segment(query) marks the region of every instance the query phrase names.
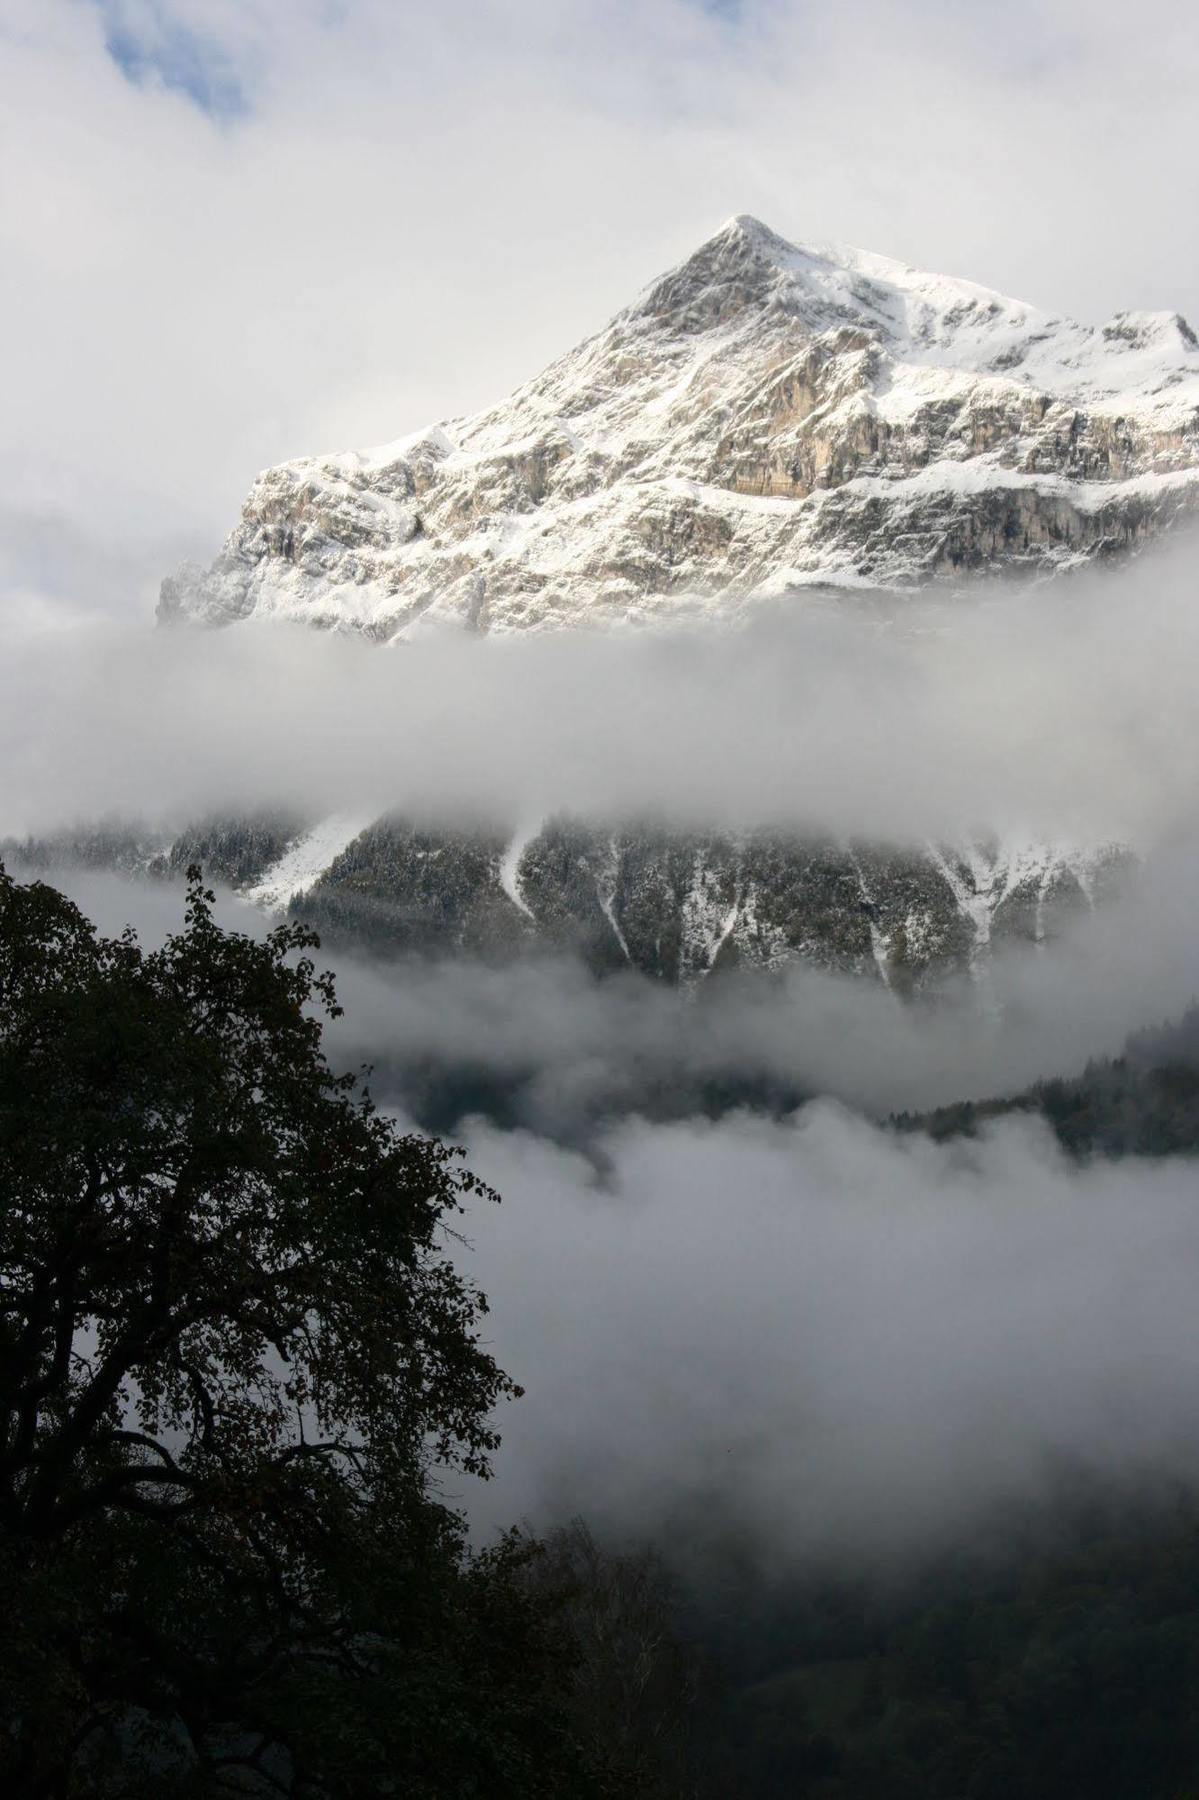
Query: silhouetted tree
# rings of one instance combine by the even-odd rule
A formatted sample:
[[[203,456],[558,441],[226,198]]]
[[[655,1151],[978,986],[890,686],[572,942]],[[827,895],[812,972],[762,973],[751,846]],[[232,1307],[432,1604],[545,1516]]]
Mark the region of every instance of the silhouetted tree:
[[[337,1011],[332,981],[313,966],[314,936],[292,923],[261,941],[219,929],[198,869],[189,870],[185,929],[150,952],[130,932],[106,939],[53,887],[17,884],[0,869],[0,1696],[0,1787],[19,1795],[282,1793],[299,1796],[537,1796],[592,1792],[559,1718],[556,1628],[514,1569],[525,1553],[512,1542],[484,1558],[466,1554],[461,1519],[437,1497],[434,1464],[487,1474],[494,1405],[515,1392],[478,1337],[485,1302],[445,1255],[443,1233],[467,1196],[494,1198],[439,1141],[404,1134],[323,1057],[321,1011]]]

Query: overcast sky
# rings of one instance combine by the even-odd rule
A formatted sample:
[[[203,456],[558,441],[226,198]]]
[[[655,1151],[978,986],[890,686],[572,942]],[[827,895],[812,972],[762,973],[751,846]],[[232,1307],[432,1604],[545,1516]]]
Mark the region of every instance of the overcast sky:
[[[1093,319],[1123,307],[1199,309],[1199,211],[1193,137],[1199,26],[1179,0],[1014,0],[1004,7],[937,0],[819,6],[796,0],[448,0],[420,9],[371,0],[6,0],[0,16],[0,331],[7,353],[0,458],[0,595],[6,608],[67,618],[96,608],[148,617],[158,576],[182,554],[213,551],[257,469],[283,457],[380,440],[495,399],[593,328],[736,211],[752,211],[791,238],[842,238]]]

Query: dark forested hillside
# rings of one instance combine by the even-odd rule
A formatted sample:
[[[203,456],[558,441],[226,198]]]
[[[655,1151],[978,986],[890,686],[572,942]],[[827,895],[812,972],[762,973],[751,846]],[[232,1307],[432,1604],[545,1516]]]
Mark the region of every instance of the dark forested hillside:
[[[1017,1112],[1041,1115],[1067,1151],[1079,1155],[1172,1155],[1199,1151],[1199,1006],[1191,1006],[1179,1021],[1130,1037],[1120,1058],[1092,1060],[1080,1076],[1042,1081],[1016,1095],[986,1100],[957,1102],[926,1114],[903,1114],[894,1121],[900,1129],[926,1131],[937,1140],[973,1133],[988,1123]]]
[[[1078,1476],[1059,1487],[1055,1498],[993,1519],[919,1565],[866,1572],[766,1569],[744,1544],[696,1555],[684,1536],[663,1555],[651,1549],[601,1551],[581,1524],[550,1538],[540,1578],[566,1588],[576,1653],[570,1709],[578,1735],[615,1759],[640,1793],[661,1800],[1193,1800],[1199,1789],[1199,1513],[1193,1498],[1160,1490],[1132,1498]],[[672,1580],[671,1559],[687,1572]]]
[[[707,1766],[720,1772],[709,1791],[757,1800],[1128,1800],[1185,1800],[1199,1790],[1199,1521],[1193,1503],[1105,1504],[1091,1500],[1064,1507],[1054,1522],[1010,1522],[1004,1550],[993,1539],[905,1581],[810,1581],[789,1594],[764,1585],[756,1601],[720,1596],[693,1625],[723,1667],[727,1686]]]

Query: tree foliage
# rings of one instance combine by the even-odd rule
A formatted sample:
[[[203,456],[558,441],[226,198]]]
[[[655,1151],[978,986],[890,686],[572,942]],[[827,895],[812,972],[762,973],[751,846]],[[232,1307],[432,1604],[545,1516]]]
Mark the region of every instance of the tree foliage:
[[[584,1520],[579,1518],[547,1534],[522,1575],[522,1581],[556,1601],[573,1650],[566,1676],[567,1703],[575,1736],[640,1800],[697,1800],[711,1791],[702,1777],[709,1744],[705,1716],[717,1696],[713,1670],[697,1647],[686,1640],[680,1617],[680,1592],[661,1555],[649,1544],[617,1548],[598,1542]]]
[[[315,970],[312,934],[290,923],[261,941],[219,929],[198,869],[190,869],[185,926],[158,949],[99,935],[69,899],[44,884],[18,885],[0,869],[0,1775],[14,1794],[275,1792],[298,1795],[529,1795],[586,1791],[554,1709],[554,1628],[512,1572],[522,1553],[511,1544],[481,1559],[466,1555],[461,1520],[437,1494],[436,1465],[487,1475],[495,1406],[515,1391],[479,1335],[486,1304],[445,1253],[446,1228],[469,1197],[494,1198],[441,1142],[403,1133],[323,1057],[321,1013],[337,1011],[331,979]]]

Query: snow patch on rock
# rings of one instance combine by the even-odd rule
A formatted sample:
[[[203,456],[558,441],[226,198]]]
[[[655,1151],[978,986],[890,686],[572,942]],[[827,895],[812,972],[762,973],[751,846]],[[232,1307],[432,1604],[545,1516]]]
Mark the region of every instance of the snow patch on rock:
[[[282,856],[262,874],[258,882],[243,890],[243,897],[270,913],[284,913],[294,898],[310,889],[346,848],[373,822],[370,816],[340,812],[323,820],[290,844]]]

